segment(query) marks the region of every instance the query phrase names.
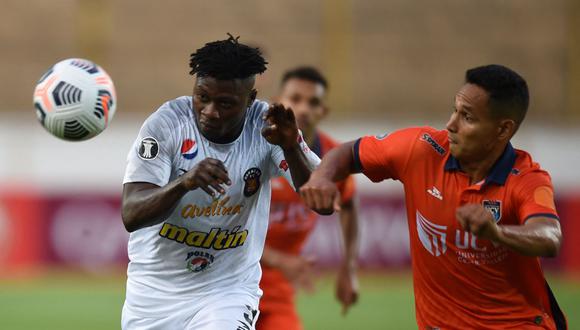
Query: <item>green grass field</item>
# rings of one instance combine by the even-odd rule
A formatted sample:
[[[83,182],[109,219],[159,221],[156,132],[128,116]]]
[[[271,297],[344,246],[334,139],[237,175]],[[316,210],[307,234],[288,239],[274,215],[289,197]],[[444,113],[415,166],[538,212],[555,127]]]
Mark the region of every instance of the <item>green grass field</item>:
[[[124,296],[124,279],[120,277],[92,277],[75,274],[52,274],[44,277],[26,280],[10,279],[0,279],[0,329],[13,330],[29,330],[116,329],[120,328],[120,312]],[[398,330],[415,329],[412,291],[409,273],[400,274],[366,274],[361,277],[361,295],[359,303],[344,318],[340,314],[340,306],[334,299],[333,275],[323,275],[318,283],[316,293],[312,295],[299,294],[299,311],[303,318],[305,329],[394,329]],[[552,275],[548,277],[556,296],[569,319],[570,329],[580,329],[580,281],[567,280],[559,276]]]

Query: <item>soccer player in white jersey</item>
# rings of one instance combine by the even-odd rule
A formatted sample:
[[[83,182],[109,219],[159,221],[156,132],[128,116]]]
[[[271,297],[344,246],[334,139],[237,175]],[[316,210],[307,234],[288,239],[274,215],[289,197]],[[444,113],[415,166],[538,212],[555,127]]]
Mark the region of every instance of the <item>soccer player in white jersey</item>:
[[[228,39],[208,43],[191,55],[190,66],[195,79],[193,97],[180,97],[164,104],[145,121],[129,154],[124,181],[122,212],[123,222],[130,235],[128,250],[130,259],[125,302],[122,315],[122,329],[254,329],[261,290],[258,286],[261,274],[259,262],[262,254],[268,221],[272,177],[283,175],[297,188],[305,183],[319,159],[306,145],[300,135],[292,111],[280,105],[269,105],[256,99],[255,76],[266,70],[266,63],[258,49],[246,46],[230,35]]]

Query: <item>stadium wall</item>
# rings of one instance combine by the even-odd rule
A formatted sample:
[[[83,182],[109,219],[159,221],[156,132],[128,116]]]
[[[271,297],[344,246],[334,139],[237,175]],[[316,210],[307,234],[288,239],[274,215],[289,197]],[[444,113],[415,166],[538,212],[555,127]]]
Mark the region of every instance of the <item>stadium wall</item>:
[[[50,136],[31,118],[5,118],[0,124],[0,151],[3,160],[0,164],[0,177],[3,183],[0,189],[0,273],[40,266],[63,266],[97,272],[114,267],[124,267],[127,261],[126,243],[128,238],[120,220],[120,203],[121,187],[126,155],[144,118],[122,118],[115,120],[109,129],[95,139],[80,143],[64,142]],[[565,238],[561,255],[557,258],[546,260],[546,267],[565,271],[580,272],[580,247],[570,238],[580,235],[580,177],[574,165],[580,162],[580,156],[576,151],[577,133],[567,130],[524,126],[513,144],[529,151],[552,175]],[[369,268],[404,268],[410,265],[407,226],[401,186],[395,182],[372,184],[365,177],[357,176],[361,226],[361,246],[359,256],[361,266]],[[341,256],[341,247],[339,227],[335,217],[322,217],[306,246],[305,253],[316,255],[320,266],[331,267],[336,266]],[[387,132],[413,123],[379,123],[344,122],[326,124],[326,131],[343,140],[349,140],[361,135]],[[441,127],[442,123],[420,123]],[[13,136],[23,136],[20,140]]]

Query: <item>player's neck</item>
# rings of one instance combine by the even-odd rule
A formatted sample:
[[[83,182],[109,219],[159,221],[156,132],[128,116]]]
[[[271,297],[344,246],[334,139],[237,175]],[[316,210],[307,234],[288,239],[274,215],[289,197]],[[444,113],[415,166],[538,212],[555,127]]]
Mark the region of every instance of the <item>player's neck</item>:
[[[211,137],[211,138],[204,135],[205,138],[211,142],[218,144],[228,144],[233,142],[239,137],[243,130],[244,124],[242,120],[242,124],[237,127],[236,127],[226,134],[222,136],[218,137]]]
[[[482,159],[470,160],[459,160],[460,165],[463,172],[467,174],[470,178],[470,185],[475,184],[485,179],[489,175],[492,168],[502,155],[505,149],[505,146],[501,147],[502,146],[492,149],[487,156]]]

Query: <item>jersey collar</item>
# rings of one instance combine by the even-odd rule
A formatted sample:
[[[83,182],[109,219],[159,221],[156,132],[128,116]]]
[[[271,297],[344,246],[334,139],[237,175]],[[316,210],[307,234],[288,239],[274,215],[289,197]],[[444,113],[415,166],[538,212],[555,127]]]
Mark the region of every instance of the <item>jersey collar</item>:
[[[494,183],[498,185],[504,185],[507,178],[511,172],[516,160],[516,154],[514,149],[511,143],[508,143],[504,151],[498,160],[494,165],[485,180],[484,185],[486,185],[490,183]],[[445,164],[444,171],[462,171],[458,160],[449,153],[449,156]]]

